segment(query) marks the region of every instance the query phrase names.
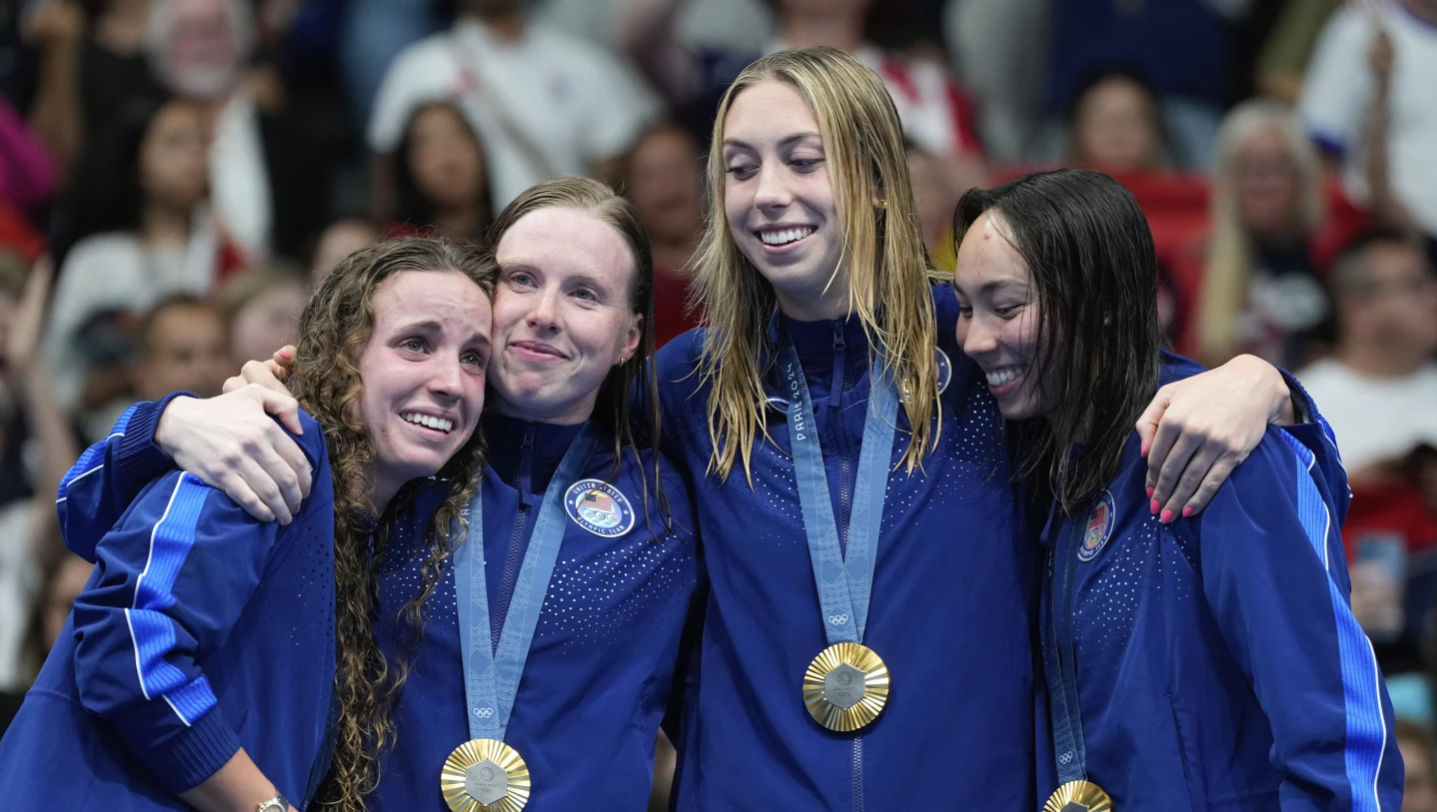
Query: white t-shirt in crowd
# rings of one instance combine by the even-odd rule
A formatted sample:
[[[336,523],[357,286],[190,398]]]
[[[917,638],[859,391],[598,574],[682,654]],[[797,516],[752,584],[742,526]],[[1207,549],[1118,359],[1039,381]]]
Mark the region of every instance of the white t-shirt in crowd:
[[[1349,470],[1404,456],[1418,445],[1424,443],[1437,447],[1437,363],[1428,364],[1411,376],[1399,378],[1382,378],[1366,376],[1334,359],[1324,359],[1298,372],[1298,379],[1315,401],[1333,429],[1344,464]]]
[[[593,162],[621,154],[658,111],[656,96],[618,59],[593,43],[530,21],[517,41],[498,38],[479,22],[461,18],[452,29],[427,38],[402,50],[392,63],[379,89],[368,131],[369,146],[379,154],[396,150],[413,110],[435,99],[453,101],[466,112],[486,151],[495,211],[533,184],[553,177],[590,174]]]
[[[1320,37],[1307,70],[1299,110],[1307,128],[1320,143],[1345,155],[1344,181],[1355,200],[1368,200],[1363,142],[1374,91],[1374,81],[1368,58],[1378,18],[1393,43],[1394,65],[1391,79],[1388,142],[1390,181],[1398,197],[1429,234],[1437,234],[1437,126],[1437,25],[1418,18],[1397,0],[1374,10],[1357,3],[1346,4],[1331,17]]]

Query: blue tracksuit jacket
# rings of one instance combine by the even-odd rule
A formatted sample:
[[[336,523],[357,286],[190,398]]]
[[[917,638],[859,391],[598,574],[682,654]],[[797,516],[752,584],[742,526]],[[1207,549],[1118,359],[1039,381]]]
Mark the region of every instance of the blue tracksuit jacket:
[[[62,481],[58,508],[66,542],[98,563],[60,638],[0,746],[0,794],[13,809],[186,810],[175,795],[205,780],[242,748],[295,805],[302,804],[325,761],[324,743],[334,674],[333,497],[323,433],[309,415],[301,415],[305,430],[299,441],[314,470],[314,491],[290,526],[255,521],[225,496],[179,471],[137,481],[121,458],[149,445],[156,413],[149,403],[125,413],[108,439],[88,449]],[[123,513],[112,512],[112,487],[125,494]]]
[[[660,465],[672,529],[662,525],[663,509],[656,499],[650,453],[626,454],[616,476],[611,441],[605,440],[583,468],[583,477],[609,482],[622,496],[605,507],[620,510],[615,528],[587,524],[608,534],[632,521],[632,528],[618,535],[600,535],[570,516],[505,738],[527,760],[534,788],[527,809],[541,812],[582,808],[642,809],[650,792],[657,725],[668,704],[679,640],[694,590],[698,565],[692,513],[685,484],[670,464]],[[380,598],[375,634],[389,656],[406,658],[409,672],[395,712],[398,744],[382,756],[380,784],[369,805],[378,810],[447,809],[439,789],[440,770],[451,749],[469,739],[452,558],[446,559],[436,589],[425,604],[423,637],[416,643],[398,613],[420,590],[431,516],[444,497],[444,488],[433,484],[419,491],[411,508],[395,518],[375,574]],[[545,487],[580,427],[529,423],[491,413],[483,417],[488,465],[483,482],[486,574],[493,629],[497,635]],[[135,432],[145,440],[126,447],[120,466],[150,475],[172,464],[150,441],[162,406],[142,405],[148,424]],[[133,493],[101,471],[95,481],[107,497],[95,513],[121,506]]]
[[[595,534],[570,516],[504,740],[518,750],[530,768],[534,791],[525,812],[562,812],[579,809],[644,809],[651,788],[655,738],[670,695],[675,659],[698,568],[692,516],[683,482],[670,465],[662,465],[664,491],[676,526],[668,530],[654,495],[650,455],[641,455],[649,477],[648,518],[639,464],[627,451],[616,478],[611,440],[604,440],[583,469],[583,477],[610,481],[632,509],[632,529],[610,538]],[[438,786],[441,768],[451,750],[469,739],[451,557],[436,590],[426,605],[424,636],[410,658],[410,669],[397,710],[398,743],[385,759],[372,808],[390,810],[447,810]],[[546,486],[579,427],[531,423],[490,413],[484,416],[488,466],[483,483],[485,560],[492,629],[498,635]],[[417,591],[427,549],[422,532],[441,492],[421,496],[415,519],[399,525],[378,571],[380,614],[377,630],[381,640],[397,640],[396,614]]]
[[[956,304],[950,287],[937,289],[941,346],[953,368],[944,392],[941,441],[912,476],[901,466],[889,476],[865,641],[885,659],[894,682],[884,715],[858,736],[834,734],[818,726],[805,710],[800,688],[808,662],[826,645],[799,503],[784,411],[768,410],[769,442],[760,440],[753,451],[751,489],[740,466],[724,481],[704,474],[712,449],[706,426],[707,389],[699,389],[692,371],[701,351],[702,331],[690,331],[659,351],[663,430],[672,455],[694,478],[696,510],[710,592],[683,716],[676,807],[681,810],[921,810],[953,808],[965,798],[994,810],[1033,810],[1032,663],[1031,621],[1038,571],[1037,547],[1020,540],[996,408],[976,367],[959,352],[954,340]],[[786,322],[811,392],[837,524],[846,530],[866,410],[870,348],[856,319],[813,323]],[[907,442],[902,411],[891,462],[897,466]]]
[[[1112,484],[1082,516],[1051,519],[1040,536],[1051,550],[1062,533],[1072,533],[1070,561],[1053,563],[1043,594],[1044,645],[1052,645],[1050,614],[1061,566],[1075,568],[1074,654],[1088,775],[1110,792],[1119,810],[1397,810],[1401,805],[1402,769],[1391,731],[1392,710],[1371,648],[1348,607],[1349,585],[1340,531],[1349,497],[1343,479],[1318,466],[1318,455],[1286,432],[1271,429],[1255,451],[1233,474],[1203,514],[1165,526],[1149,513],[1143,489],[1146,464],[1132,436]],[[1330,434],[1312,444],[1335,462]]]

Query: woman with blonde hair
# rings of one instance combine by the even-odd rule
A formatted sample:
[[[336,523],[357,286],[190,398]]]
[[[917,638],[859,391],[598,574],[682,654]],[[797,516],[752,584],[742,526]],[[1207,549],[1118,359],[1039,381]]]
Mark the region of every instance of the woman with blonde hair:
[[[1299,367],[1305,360],[1307,332],[1319,324],[1329,309],[1319,276],[1317,242],[1327,218],[1319,156],[1290,109],[1269,100],[1252,100],[1239,105],[1228,116],[1219,131],[1211,205],[1211,232],[1206,244],[1191,327],[1193,349],[1204,362],[1220,363],[1241,352],[1250,352],[1282,366]]]
[[[780,51],[751,64],[729,88],[718,110],[708,165],[712,212],[696,263],[698,294],[708,326],[678,337],[659,353],[662,419],[671,457],[691,474],[710,590],[679,742],[677,809],[937,809],[964,799],[990,809],[1033,809],[1033,677],[1030,610],[1039,568],[1013,493],[994,395],[1015,386],[1022,369],[998,369],[985,378],[953,341],[957,310],[951,287],[938,285],[924,250],[896,112],[879,78],[839,50],[819,47]],[[1195,493],[1205,474],[1221,482],[1232,462],[1191,418],[1181,441],[1174,425],[1147,432],[1163,518],[1200,505],[1212,492]],[[1230,425],[1233,457],[1255,444],[1273,405],[1287,404],[1287,391],[1267,364],[1213,374],[1253,393],[1215,406],[1202,390],[1159,394],[1170,415],[1199,407],[1213,425]],[[1180,488],[1164,460],[1192,475]]]

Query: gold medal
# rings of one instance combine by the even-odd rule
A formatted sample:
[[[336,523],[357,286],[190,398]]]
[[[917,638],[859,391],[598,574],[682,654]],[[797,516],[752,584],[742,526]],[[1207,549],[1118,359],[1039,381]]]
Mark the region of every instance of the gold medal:
[[[1109,795],[1098,785],[1086,780],[1075,780],[1062,785],[1051,795],[1042,808],[1042,812],[1114,812],[1114,805]]]
[[[859,643],[841,642],[824,649],[809,664],[803,679],[803,698],[809,713],[822,727],[839,732],[854,732],[870,724],[883,712],[890,692],[890,677],[885,663],[873,650]]]
[[[445,761],[441,775],[441,792],[452,812],[517,812],[525,807],[531,792],[530,774],[526,763],[516,750],[499,740],[484,738],[465,742],[454,749]]]

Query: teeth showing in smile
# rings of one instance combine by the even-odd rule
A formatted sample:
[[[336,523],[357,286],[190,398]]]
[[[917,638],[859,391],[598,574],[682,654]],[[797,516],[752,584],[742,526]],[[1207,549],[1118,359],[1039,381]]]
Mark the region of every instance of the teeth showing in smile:
[[[760,232],[759,237],[764,244],[774,246],[784,245],[801,239],[813,233],[816,229],[811,226],[799,226],[780,230]]]
[[[451,432],[453,425],[451,420],[415,413],[409,413],[407,414],[402,414],[401,418],[406,421],[445,433]]]
[[[1014,380],[1019,376],[1020,372],[1017,367],[1009,367],[986,373],[985,377],[989,385],[994,387],[1001,386]]]

